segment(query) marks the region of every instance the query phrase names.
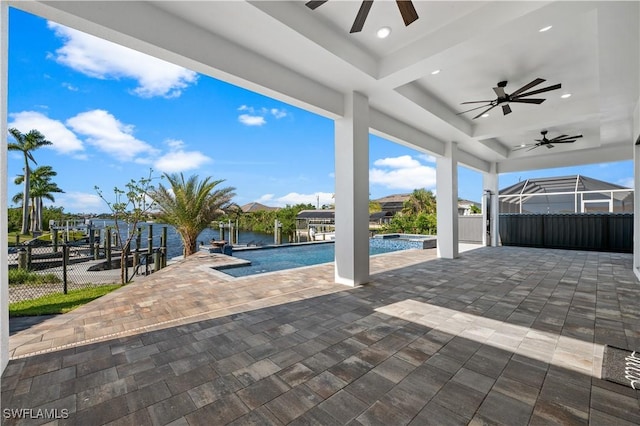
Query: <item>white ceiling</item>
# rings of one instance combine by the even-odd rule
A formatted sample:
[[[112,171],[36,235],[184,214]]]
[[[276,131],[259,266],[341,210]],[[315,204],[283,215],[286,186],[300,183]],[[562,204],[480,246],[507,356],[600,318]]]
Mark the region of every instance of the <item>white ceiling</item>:
[[[636,1],[555,1],[413,1],[420,19],[405,28],[395,1],[375,0],[361,34],[348,34],[361,1],[330,0],[313,11],[302,1],[161,1],[139,2],[16,1],[11,5],[276,98],[332,118],[342,115],[343,95],[355,90],[367,94],[371,107],[371,132],[440,155],[445,141],[458,142],[463,164],[486,172],[494,161],[499,172],[631,159],[633,142],[633,114],[640,100],[640,4]],[[561,83],[563,88],[538,95],[547,100],[540,105],[511,104],[512,113],[504,117],[499,107],[490,111],[490,117],[472,120],[473,113],[457,115],[466,109],[460,102],[496,98],[492,88],[501,80],[508,80],[507,94],[539,77],[548,80],[536,88]],[[550,138],[562,134],[583,134],[577,142],[545,149],[511,151],[512,147],[539,139],[541,129],[548,129]],[[376,39],[375,32],[384,25],[393,28],[387,40]],[[541,34],[538,30],[550,24],[554,28]],[[573,94],[568,100],[559,98],[564,92]]]

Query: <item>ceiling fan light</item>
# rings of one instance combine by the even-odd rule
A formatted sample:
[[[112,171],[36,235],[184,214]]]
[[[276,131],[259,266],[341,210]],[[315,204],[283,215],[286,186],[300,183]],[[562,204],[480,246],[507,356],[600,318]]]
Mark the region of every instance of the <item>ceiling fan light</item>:
[[[440,73],[442,71],[439,69],[437,69],[431,72],[432,75],[436,75]]]
[[[382,39],[386,38],[390,35],[392,30],[391,29],[391,28],[386,26],[384,27],[379,28],[376,34],[378,38]]]
[[[487,113],[481,115],[482,118],[486,118],[489,117],[489,114]]]
[[[561,98],[566,99],[572,96],[571,95],[570,93],[566,93],[566,94],[561,95]]]
[[[539,32],[545,32],[551,29],[553,27],[550,25],[545,27],[544,27],[540,29],[539,28]]]

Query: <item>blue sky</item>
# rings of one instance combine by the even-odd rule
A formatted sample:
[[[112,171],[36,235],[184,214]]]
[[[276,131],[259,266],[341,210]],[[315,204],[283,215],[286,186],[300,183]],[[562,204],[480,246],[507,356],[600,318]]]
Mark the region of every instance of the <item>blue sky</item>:
[[[10,9],[9,48],[9,125],[25,133],[34,128],[40,130],[53,145],[33,152],[39,165],[50,165],[59,173],[54,180],[66,193],[57,195],[55,204],[72,213],[95,213],[109,211],[94,189],[97,184],[107,195],[130,180],[147,176],[151,167],[155,174],[179,172],[226,180],[222,185],[236,187],[236,202],[241,205],[255,200],[274,207],[303,202],[330,204],[334,186],[333,122],[318,115],[110,43],[15,9]],[[433,157],[372,135],[370,139],[370,195],[373,199],[422,187],[435,190],[435,161]],[[633,174],[632,161],[500,175],[500,188],[527,178],[578,174],[630,186]],[[459,167],[459,194],[461,198],[480,201],[482,193],[481,173]],[[22,173],[22,156],[9,152],[8,171],[10,197],[22,189],[13,183],[15,176]]]

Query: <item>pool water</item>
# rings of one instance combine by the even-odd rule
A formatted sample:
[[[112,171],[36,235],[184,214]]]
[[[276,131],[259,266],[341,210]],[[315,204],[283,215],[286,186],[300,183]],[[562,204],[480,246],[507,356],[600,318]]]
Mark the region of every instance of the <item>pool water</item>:
[[[242,259],[250,261],[252,265],[237,267],[230,267],[216,268],[227,274],[236,277],[240,277],[268,272],[283,270],[324,263],[334,261],[335,253],[335,247],[334,243],[318,243],[316,244],[300,245],[281,247],[234,251],[233,256]],[[370,255],[380,254],[410,248],[412,247],[395,244],[387,247],[377,246],[370,246]]]

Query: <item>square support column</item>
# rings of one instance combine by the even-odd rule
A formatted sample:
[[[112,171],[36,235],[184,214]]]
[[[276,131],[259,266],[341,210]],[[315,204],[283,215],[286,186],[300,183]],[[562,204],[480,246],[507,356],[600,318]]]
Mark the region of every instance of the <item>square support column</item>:
[[[483,245],[495,247],[499,245],[499,182],[496,163],[492,163],[490,171],[482,174],[483,178],[483,188],[484,192],[482,201],[483,203],[482,209],[483,219]],[[489,229],[487,229],[487,223],[489,223]],[[490,205],[487,204],[490,198]],[[488,192],[491,196],[487,197]]]
[[[436,165],[437,230],[437,253],[438,257],[452,259],[457,258],[459,253],[458,244],[458,175],[457,171],[458,163],[457,159],[458,155],[457,142],[450,142],[446,144],[444,157],[438,157]]]
[[[335,282],[353,286],[361,285],[369,281],[369,178],[368,174],[369,156],[369,111],[368,98],[360,93],[355,92],[345,96],[345,116],[335,121],[335,254]]]
[[[8,16],[9,12],[7,2],[1,1],[0,6],[0,127],[2,131],[0,137],[0,171],[0,198],[4,207],[0,209],[0,342],[0,373],[3,372],[9,361],[9,324],[8,307],[9,303],[8,286],[8,253],[6,247],[8,247],[8,220],[5,202],[8,198],[7,173],[8,168],[7,161],[7,133],[8,95]]]
[[[633,148],[634,158],[634,217],[633,224],[634,228],[633,233],[633,272],[640,281],[640,191],[640,145],[634,144]],[[640,142],[640,99],[638,100],[634,115],[634,136],[636,142]]]

